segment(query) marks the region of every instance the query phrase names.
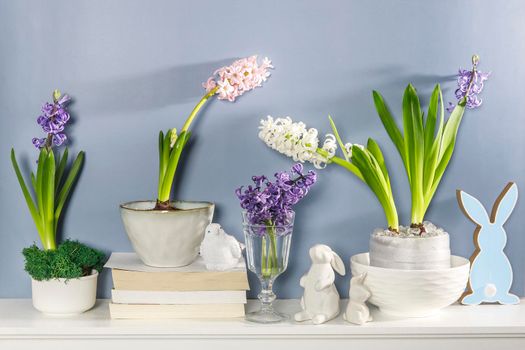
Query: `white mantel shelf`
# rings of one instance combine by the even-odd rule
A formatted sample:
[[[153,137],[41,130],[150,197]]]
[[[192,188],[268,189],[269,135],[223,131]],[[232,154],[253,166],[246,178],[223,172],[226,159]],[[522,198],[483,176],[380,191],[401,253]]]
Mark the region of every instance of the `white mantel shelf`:
[[[99,300],[93,310],[72,318],[57,318],[44,315],[33,309],[29,299],[0,299],[0,350],[24,349],[55,350],[71,346],[79,350],[124,349],[128,350],[143,349],[147,346],[153,346],[146,350],[166,349],[247,349],[251,350],[272,348],[303,349],[342,349],[352,347],[356,349],[413,349],[438,350],[463,349],[525,349],[525,304],[508,306],[486,305],[471,307],[454,305],[431,317],[416,319],[392,319],[373,309],[374,321],[363,326],[355,326],[347,323],[340,317],[318,327],[309,323],[299,324],[292,321],[271,325],[262,325],[250,323],[242,319],[218,320],[113,320],[109,319],[108,300]],[[281,300],[276,303],[278,309],[290,315],[299,310],[298,300]],[[257,304],[250,300],[247,309],[253,309]]]

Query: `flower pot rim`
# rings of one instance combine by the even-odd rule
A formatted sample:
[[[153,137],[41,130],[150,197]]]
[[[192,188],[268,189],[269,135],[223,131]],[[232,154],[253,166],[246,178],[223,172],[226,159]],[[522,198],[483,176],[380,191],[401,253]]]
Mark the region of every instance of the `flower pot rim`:
[[[179,200],[171,201],[168,203],[173,204],[178,203],[199,204],[203,206],[189,209],[175,210],[167,210],[145,209],[140,209],[128,207],[132,204],[141,203],[150,203],[154,204],[157,202],[154,200],[137,200],[135,201],[131,201],[120,204],[119,206],[121,210],[125,210],[133,212],[140,212],[163,213],[170,213],[174,214],[177,213],[181,213],[193,211],[199,211],[208,210],[216,205],[212,202],[204,201],[197,201]]]
[[[427,239],[427,240],[436,239],[443,239],[441,238],[448,236],[443,234],[441,235],[434,235],[430,236],[428,235],[420,236],[412,235],[408,236],[394,235],[377,235],[378,236],[383,238],[394,239],[418,239],[422,240]],[[377,234],[371,232],[370,236],[373,236]]]
[[[83,276],[78,278],[55,278],[44,280],[35,280],[35,279],[31,277],[31,281],[32,280],[36,282],[55,282],[66,283],[70,281],[79,280],[86,280],[96,278],[98,277],[99,273],[97,270],[93,269],[91,274],[87,276]]]
[[[455,264],[449,268],[433,269],[408,270],[392,268],[386,268],[374,266],[371,266],[369,262],[369,252],[354,254],[350,259],[351,264],[355,264],[364,267],[369,270],[386,273],[395,271],[397,273],[411,274],[418,273],[427,275],[433,272],[452,271],[464,269],[466,265],[469,266],[471,261],[463,257],[455,255],[451,255],[451,262],[457,261]],[[368,260],[368,264],[357,261],[357,259],[364,256],[366,256]]]

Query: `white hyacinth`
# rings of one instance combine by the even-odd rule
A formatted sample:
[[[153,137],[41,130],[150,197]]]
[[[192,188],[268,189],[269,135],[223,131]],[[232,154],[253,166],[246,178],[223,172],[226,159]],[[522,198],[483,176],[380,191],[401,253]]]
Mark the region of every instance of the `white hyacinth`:
[[[344,145],[348,159],[350,159],[352,156],[352,147],[355,146],[359,147],[359,148],[363,150],[366,148],[362,145],[358,144],[347,143]]]
[[[328,153],[328,158],[323,157],[316,152],[319,146],[318,130],[314,128],[307,129],[305,124],[301,122],[293,122],[290,117],[278,118],[275,119],[269,115],[266,119],[261,120],[259,138],[265,142],[269,147],[291,158],[295,161],[303,163],[307,161],[313,163],[316,168],[324,168],[329,159],[333,157],[337,149],[337,143],[334,135],[328,134],[324,142],[322,149]]]

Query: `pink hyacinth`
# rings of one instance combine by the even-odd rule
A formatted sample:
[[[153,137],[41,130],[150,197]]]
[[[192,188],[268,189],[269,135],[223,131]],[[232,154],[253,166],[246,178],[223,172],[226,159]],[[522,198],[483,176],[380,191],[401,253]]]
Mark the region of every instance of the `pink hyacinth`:
[[[209,92],[217,88],[218,99],[226,99],[233,102],[236,98],[244,93],[262,85],[270,75],[269,69],[273,68],[271,62],[268,58],[264,58],[260,66],[257,62],[257,57],[256,55],[237,60],[231,65],[220,68],[214,72],[213,76],[203,83],[203,87]]]

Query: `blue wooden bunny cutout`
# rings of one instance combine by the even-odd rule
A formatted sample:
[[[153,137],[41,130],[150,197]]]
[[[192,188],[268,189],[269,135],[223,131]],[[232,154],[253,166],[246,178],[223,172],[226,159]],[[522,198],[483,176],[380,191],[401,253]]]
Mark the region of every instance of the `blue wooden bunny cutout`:
[[[458,189],[457,194],[458,201],[465,215],[477,225],[474,235],[474,242],[476,249],[470,260],[471,266],[468,289],[460,300],[463,305],[477,305],[484,302],[506,304],[516,304],[520,302],[519,298],[509,292],[513,278],[512,266],[503,250],[508,240],[503,226],[511,214],[516,204],[518,197],[518,189],[515,183],[509,182],[494,204],[490,217],[481,203],[474,197]]]

